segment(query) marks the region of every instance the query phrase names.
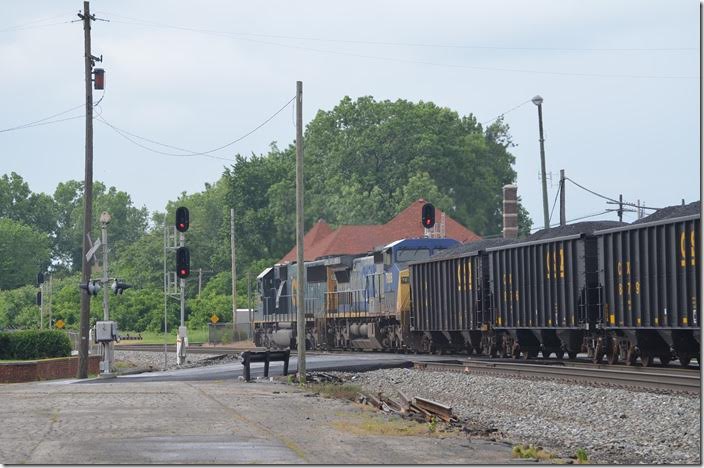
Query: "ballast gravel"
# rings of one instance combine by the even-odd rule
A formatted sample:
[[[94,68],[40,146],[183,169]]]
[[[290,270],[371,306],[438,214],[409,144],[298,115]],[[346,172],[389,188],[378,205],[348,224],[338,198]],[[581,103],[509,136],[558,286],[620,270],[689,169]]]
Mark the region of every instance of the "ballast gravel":
[[[380,392],[396,398],[398,389],[410,397],[420,396],[451,406],[455,414],[473,424],[496,430],[492,435],[497,439],[519,444],[535,444],[561,457],[573,457],[579,448],[585,449],[591,463],[665,464],[701,464],[701,404],[699,395],[649,393],[612,388],[602,388],[546,381],[402,369],[386,369],[355,375],[353,382],[372,392]]]
[[[114,353],[118,373],[124,373],[133,370],[169,370],[178,368],[176,360],[176,353],[170,350],[166,355],[166,368],[165,365],[164,353],[160,352],[130,351],[116,349]],[[211,364],[229,362],[228,358],[236,359],[236,356],[228,356],[223,359],[212,360],[218,356],[222,356],[222,354],[211,354],[189,353],[186,358],[186,363],[180,368],[195,367]]]

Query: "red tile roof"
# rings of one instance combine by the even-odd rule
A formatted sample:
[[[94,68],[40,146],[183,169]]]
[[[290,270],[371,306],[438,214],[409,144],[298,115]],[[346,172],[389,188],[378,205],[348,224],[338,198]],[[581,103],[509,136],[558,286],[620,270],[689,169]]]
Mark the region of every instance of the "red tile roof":
[[[379,246],[404,238],[422,237],[425,233],[420,221],[421,208],[425,201],[421,199],[412,204],[384,225],[344,225],[334,230],[321,218],[304,237],[304,261],[311,261],[323,256],[365,253]],[[477,235],[445,214],[445,235],[463,243],[481,238]],[[296,262],[296,247],[294,246],[278,263]],[[440,223],[443,211],[436,209],[436,224]]]

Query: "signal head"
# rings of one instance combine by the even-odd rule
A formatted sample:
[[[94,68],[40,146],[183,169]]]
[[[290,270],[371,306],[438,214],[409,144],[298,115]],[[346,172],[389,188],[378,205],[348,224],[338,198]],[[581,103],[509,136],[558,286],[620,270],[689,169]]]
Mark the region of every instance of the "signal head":
[[[421,221],[424,228],[429,229],[433,227],[435,223],[435,210],[434,206],[430,203],[425,203],[422,208],[422,217]]]
[[[176,252],[176,273],[179,278],[187,278],[190,273],[190,253],[188,247],[179,247]]]
[[[176,211],[176,229],[180,232],[186,232],[189,227],[189,212],[188,208],[184,207],[179,207]]]

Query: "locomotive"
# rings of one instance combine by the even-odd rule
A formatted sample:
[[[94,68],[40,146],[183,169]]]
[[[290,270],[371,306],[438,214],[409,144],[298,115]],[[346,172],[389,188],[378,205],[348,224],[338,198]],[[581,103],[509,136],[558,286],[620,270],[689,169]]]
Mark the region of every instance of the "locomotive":
[[[700,203],[668,208],[632,224],[613,222],[585,222],[540,231],[523,239],[486,239],[461,245],[452,239],[403,239],[361,256],[345,255],[306,262],[305,307],[307,349],[356,349],[429,353],[462,352],[505,357],[575,357],[583,351],[597,362],[651,365],[656,357],[664,365],[677,358],[684,367],[693,359],[699,360],[700,332],[698,305],[700,298]],[[278,264],[259,275],[260,308],[259,319],[255,324],[255,344],[269,347],[295,347],[296,287],[295,267]]]

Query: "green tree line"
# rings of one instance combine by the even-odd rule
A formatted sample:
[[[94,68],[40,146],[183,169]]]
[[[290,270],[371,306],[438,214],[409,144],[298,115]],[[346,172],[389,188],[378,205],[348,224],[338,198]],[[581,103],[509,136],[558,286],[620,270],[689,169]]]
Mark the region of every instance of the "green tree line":
[[[330,111],[320,110],[304,131],[306,230],[321,217],[332,225],[385,223],[418,198],[426,199],[481,236],[501,233],[502,186],[516,180],[509,128],[501,119],[484,128],[473,115],[465,116],[429,102],[377,101],[371,97],[345,98]],[[100,238],[99,214],[104,211],[110,212],[110,276],[122,278],[134,286],[122,295],[111,295],[110,312],[122,331],[162,331],[165,307],[170,328],[179,323],[178,302],[163,297],[164,225],[172,226],[177,206],[189,207],[191,224],[186,239],[191,252],[191,278],[188,282],[186,311],[190,327],[203,327],[214,313],[224,322],[231,318],[230,231],[230,208],[234,208],[237,245],[237,307],[256,306],[247,296],[248,277],[255,298],[257,274],[283,257],[295,243],[295,147],[293,143],[281,150],[274,142],[266,154],[237,155],[216,182],[205,184],[202,192],[181,194],[160,212],[136,207],[128,193],[95,181],[92,240]],[[69,328],[78,328],[80,304],[80,277],[83,219],[83,182],[74,180],[59,183],[53,194],[34,193],[22,176],[13,172],[0,177],[0,327],[32,328],[40,325],[36,278],[38,271],[52,271],[52,319],[62,319]],[[525,234],[532,223],[521,205],[518,225]],[[91,313],[94,320],[102,317],[101,295],[92,302]],[[198,291],[197,272],[202,271],[202,289]],[[168,254],[167,267],[173,269],[173,254]]]

